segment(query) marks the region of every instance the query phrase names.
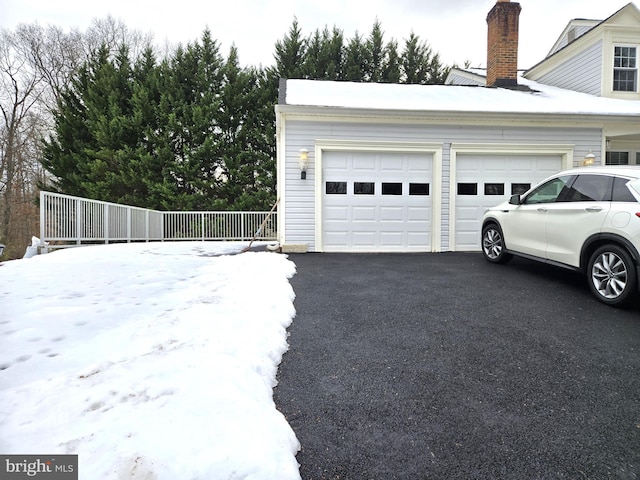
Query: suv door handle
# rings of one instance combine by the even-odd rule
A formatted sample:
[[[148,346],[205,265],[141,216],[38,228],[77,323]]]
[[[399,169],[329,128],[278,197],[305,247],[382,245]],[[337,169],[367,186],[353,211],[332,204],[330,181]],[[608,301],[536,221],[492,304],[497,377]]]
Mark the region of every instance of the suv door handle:
[[[595,206],[593,207],[587,207],[584,209],[588,212],[598,212],[602,211],[602,207]]]
[[[538,207],[537,210],[539,212],[544,213],[548,211],[548,208],[544,207]]]

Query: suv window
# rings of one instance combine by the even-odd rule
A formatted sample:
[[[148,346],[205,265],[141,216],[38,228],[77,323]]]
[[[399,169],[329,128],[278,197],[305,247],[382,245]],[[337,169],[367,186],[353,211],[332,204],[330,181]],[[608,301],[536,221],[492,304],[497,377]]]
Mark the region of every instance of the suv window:
[[[551,203],[557,201],[563,191],[566,191],[566,185],[570,183],[572,176],[564,176],[555,178],[545,183],[534,190],[528,195],[524,202],[526,204]]]
[[[579,175],[560,200],[564,202],[601,201],[610,201],[611,195],[611,190],[613,177],[606,175],[594,175],[588,174],[586,175]]]
[[[631,181],[627,178],[615,177],[613,187],[613,191],[612,200],[615,202],[637,202],[636,198],[635,198],[626,185]]]

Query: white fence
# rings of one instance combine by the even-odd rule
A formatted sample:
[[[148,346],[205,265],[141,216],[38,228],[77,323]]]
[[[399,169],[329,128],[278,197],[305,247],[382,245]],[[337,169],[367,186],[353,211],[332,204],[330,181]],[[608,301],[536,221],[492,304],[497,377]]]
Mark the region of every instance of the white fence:
[[[48,245],[48,249],[87,244],[128,242],[168,241],[189,240],[244,241],[251,240],[257,232],[257,239],[266,241],[277,240],[277,213],[273,212],[261,229],[260,227],[267,217],[269,212],[166,212],[99,201],[48,192],[40,192],[40,240]]]

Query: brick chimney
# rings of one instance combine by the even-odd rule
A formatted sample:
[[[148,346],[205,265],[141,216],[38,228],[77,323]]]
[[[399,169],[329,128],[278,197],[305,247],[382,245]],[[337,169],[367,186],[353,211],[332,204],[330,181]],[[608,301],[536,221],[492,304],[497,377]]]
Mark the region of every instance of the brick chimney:
[[[521,9],[520,4],[509,0],[497,0],[497,2],[488,14],[486,21],[488,25],[487,62],[487,86],[506,87],[517,85],[517,67],[519,16]]]

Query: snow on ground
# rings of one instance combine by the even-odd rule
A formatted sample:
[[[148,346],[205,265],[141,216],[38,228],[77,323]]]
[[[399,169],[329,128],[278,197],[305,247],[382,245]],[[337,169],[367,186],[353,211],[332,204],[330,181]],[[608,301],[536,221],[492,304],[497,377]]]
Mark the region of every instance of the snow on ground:
[[[300,479],[296,455],[300,445],[283,415],[276,410],[272,395],[278,364],[288,347],[286,330],[295,315],[290,279],[296,266],[283,255],[261,252],[216,256],[221,253],[239,252],[246,244],[189,242],[106,245],[76,248],[0,264],[0,454],[78,454],[80,479],[275,479]]]

